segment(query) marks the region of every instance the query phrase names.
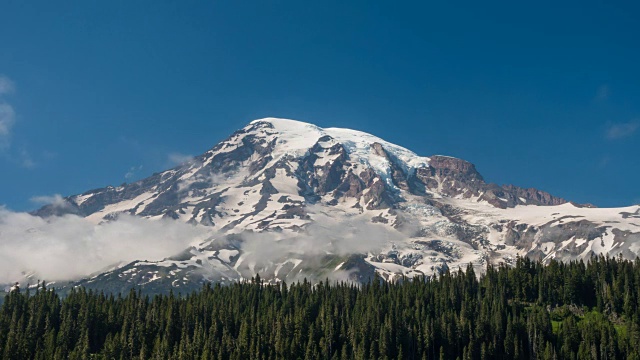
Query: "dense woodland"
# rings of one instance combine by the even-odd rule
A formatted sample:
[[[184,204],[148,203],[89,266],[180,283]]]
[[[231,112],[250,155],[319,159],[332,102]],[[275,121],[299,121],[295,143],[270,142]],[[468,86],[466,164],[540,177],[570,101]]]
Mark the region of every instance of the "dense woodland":
[[[4,359],[147,359],[527,359],[640,359],[640,259],[633,262],[599,257],[587,262],[543,264],[520,258],[514,266],[488,267],[485,275],[478,278],[471,267],[432,278],[419,278],[396,283],[387,283],[377,279],[365,285],[319,283],[314,285],[307,282],[266,286],[257,276],[252,281],[229,286],[205,285],[199,292],[184,296],[172,294],[150,298],[135,292],[118,297],[76,288],[63,299],[43,284],[30,292],[16,290],[8,294],[0,310],[0,356]]]

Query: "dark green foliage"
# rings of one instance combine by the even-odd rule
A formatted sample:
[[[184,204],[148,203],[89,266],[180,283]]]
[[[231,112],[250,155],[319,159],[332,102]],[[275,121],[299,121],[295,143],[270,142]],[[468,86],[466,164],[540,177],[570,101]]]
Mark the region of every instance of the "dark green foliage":
[[[313,285],[306,281],[292,285],[266,285],[257,277],[249,282],[228,286],[206,285],[199,292],[183,297],[172,294],[150,298],[134,291],[124,296],[110,296],[78,288],[61,300],[56,293],[41,286],[33,292],[15,291],[8,294],[0,310],[0,359],[396,359],[640,359],[640,260],[632,262],[599,257],[587,263],[575,262],[567,264],[552,262],[547,266],[520,258],[513,267],[488,267],[485,275],[477,279],[471,267],[430,279],[415,279],[392,284],[376,280],[364,285],[318,283]]]

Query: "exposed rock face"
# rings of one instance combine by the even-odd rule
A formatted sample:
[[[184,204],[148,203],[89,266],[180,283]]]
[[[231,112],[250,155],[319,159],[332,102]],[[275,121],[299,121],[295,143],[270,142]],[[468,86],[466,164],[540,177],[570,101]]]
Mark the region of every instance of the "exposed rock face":
[[[449,197],[458,197],[466,199],[475,199],[486,202],[498,208],[510,208],[520,205],[558,205],[566,203],[566,200],[553,196],[546,192],[531,188],[525,189],[511,185],[499,186],[495,184],[486,183],[473,164],[461,159],[438,155],[430,157],[429,167],[417,171],[414,178],[427,189],[438,192]]]
[[[337,195],[343,197],[350,198],[354,198],[358,197],[366,187],[365,183],[362,178],[355,175],[351,169],[350,169],[337,189]]]
[[[159,267],[171,267],[154,286],[195,286],[204,280],[227,282],[249,277],[258,272],[267,280],[294,280],[312,274],[320,278],[336,272],[347,272],[350,279],[368,279],[376,272],[389,279],[405,276],[432,274],[472,262],[481,272],[486,263],[510,262],[518,255],[546,261],[550,259],[583,259],[594,254],[619,254],[631,258],[640,252],[640,247],[629,245],[640,238],[640,207],[611,211],[574,206],[541,190],[486,183],[473,164],[460,159],[444,156],[421,157],[405,149],[368,134],[346,129],[321,129],[310,124],[278,119],[266,119],[253,122],[203,154],[184,164],[133,183],[93,190],[65,198],[67,204],[47,205],[33,213],[43,217],[66,214],[76,214],[96,223],[115,220],[121,212],[151,218],[167,218],[209,228],[217,237],[225,233],[225,239],[187,250],[178,257],[170,257],[161,262],[138,262],[83,282],[87,286],[95,286],[95,282],[107,282],[121,290],[138,281],[149,281],[149,272]],[[279,256],[248,261],[243,235],[256,233],[276,236],[278,244],[311,234],[317,248],[349,239],[352,243],[308,256],[288,249]],[[363,235],[348,235],[349,228],[375,229]]]
[[[476,170],[474,165],[464,160],[451,157],[437,155],[430,157],[429,165],[433,168],[434,175],[443,178],[450,178],[465,183],[479,181],[483,182],[484,181],[481,175]]]
[[[385,149],[382,144],[376,142],[371,145],[375,152],[378,156],[382,157],[388,161],[391,172],[391,178],[394,185],[402,190],[409,191],[409,186],[407,178],[411,174],[406,174],[403,168],[399,164],[399,160],[397,159]]]
[[[560,205],[566,203],[567,201],[561,198],[555,197],[548,193],[543,191],[532,188],[525,189],[511,185],[503,185],[502,188],[508,193],[512,195],[516,199],[521,201],[517,204],[538,205],[543,205],[547,206],[552,205]],[[525,201],[520,200],[525,198]]]

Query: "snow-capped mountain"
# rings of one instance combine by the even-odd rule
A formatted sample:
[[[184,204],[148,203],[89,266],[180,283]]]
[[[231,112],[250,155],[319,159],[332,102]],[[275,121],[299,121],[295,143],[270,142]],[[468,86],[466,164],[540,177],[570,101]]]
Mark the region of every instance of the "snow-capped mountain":
[[[254,121],[205,153],[179,166],[130,184],[93,190],[65,198],[66,206],[48,205],[33,213],[42,217],[73,213],[95,223],[112,221],[124,213],[152,219],[168,218],[206,228],[210,235],[206,241],[198,241],[182,253],[158,262],[139,260],[94,274],[77,284],[121,291],[138,284],[154,292],[174,286],[186,290],[200,285],[203,280],[229,282],[259,274],[263,279],[289,281],[303,278],[369,278],[375,271],[389,280],[404,275],[432,274],[444,269],[472,264],[480,270],[488,263],[511,262],[518,255],[539,259],[585,259],[598,254],[635,258],[640,252],[640,207],[601,209],[572,203],[539,190],[486,183],[473,164],[460,159],[437,155],[425,157],[366,133],[340,128],[320,128],[311,124],[291,120],[268,118]]]

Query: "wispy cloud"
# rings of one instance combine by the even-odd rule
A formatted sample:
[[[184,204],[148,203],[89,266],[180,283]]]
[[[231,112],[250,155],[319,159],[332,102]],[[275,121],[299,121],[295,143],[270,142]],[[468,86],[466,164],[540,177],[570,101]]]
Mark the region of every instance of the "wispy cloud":
[[[56,207],[63,208],[69,206],[65,199],[59,194],[53,194],[55,195],[50,195],[34,196],[30,198],[30,201],[36,204],[43,205],[52,205]]]
[[[131,166],[127,173],[125,173],[124,178],[128,180],[134,177],[143,167],[144,166],[141,165],[137,166]]]
[[[606,139],[610,140],[614,140],[623,138],[628,137],[634,134],[640,127],[640,121],[636,120],[630,122],[622,123],[615,123],[609,124],[606,130],[605,135]]]
[[[11,148],[11,150],[8,145],[4,148],[0,147],[0,157],[4,158],[9,163],[13,164],[26,169],[31,169],[35,168],[38,164],[31,155],[31,153],[25,148],[19,149]]]
[[[24,168],[31,169],[35,167],[36,163],[33,159],[30,154],[26,149],[22,149],[20,152],[19,157],[19,164]]]
[[[11,130],[15,121],[15,112],[10,104],[0,102],[0,150],[5,149],[5,150],[9,147]]]
[[[610,89],[608,85],[604,84],[598,88],[596,95],[596,100],[600,101],[604,101],[608,99],[610,95]]]
[[[30,169],[35,167],[36,164],[29,152],[25,149],[10,151],[11,145],[12,129],[16,121],[16,113],[12,105],[6,100],[6,96],[14,92],[16,87],[13,81],[4,75],[0,74],[0,154],[4,157],[24,168]]]
[[[7,77],[3,75],[0,75],[0,150],[6,150],[10,144],[10,140],[11,130],[15,122],[15,112],[11,104],[5,101],[4,96],[13,92],[15,89],[14,83]]]
[[[608,166],[611,161],[611,157],[607,155],[605,155],[600,158],[598,162],[598,167],[601,168]]]
[[[193,156],[179,153],[170,153],[167,158],[168,161],[170,165],[174,166],[182,164],[190,161],[193,160]]]
[[[0,74],[0,95],[11,93],[15,90],[15,86],[13,82],[9,78],[5,76]]]

